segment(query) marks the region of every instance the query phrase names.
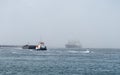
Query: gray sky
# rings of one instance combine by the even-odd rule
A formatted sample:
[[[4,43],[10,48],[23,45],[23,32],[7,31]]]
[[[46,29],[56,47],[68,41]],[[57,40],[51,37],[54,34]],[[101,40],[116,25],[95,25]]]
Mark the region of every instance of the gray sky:
[[[37,44],[40,40],[45,41],[49,48],[50,47],[64,47],[64,44],[69,40],[79,40],[83,46],[83,47],[102,48],[120,48],[120,0],[0,0],[0,44],[13,44],[22,45],[27,43],[28,42],[31,44]]]

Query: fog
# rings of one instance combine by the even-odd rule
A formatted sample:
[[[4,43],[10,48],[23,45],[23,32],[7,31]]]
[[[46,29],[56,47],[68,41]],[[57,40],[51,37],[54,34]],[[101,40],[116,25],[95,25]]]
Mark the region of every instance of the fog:
[[[44,41],[48,47],[64,47],[64,43],[65,44],[70,40],[79,40],[84,48],[120,48],[120,1],[118,0],[0,0],[0,44],[15,45],[23,45],[28,43],[32,44],[36,44],[40,41]]]

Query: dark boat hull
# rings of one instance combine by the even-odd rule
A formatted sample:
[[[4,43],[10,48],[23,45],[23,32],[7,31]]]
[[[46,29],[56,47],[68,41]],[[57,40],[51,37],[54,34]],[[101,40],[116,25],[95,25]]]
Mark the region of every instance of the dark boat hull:
[[[26,45],[21,48],[25,49],[29,49],[40,50],[47,50],[47,47],[38,49],[36,49],[36,45]]]

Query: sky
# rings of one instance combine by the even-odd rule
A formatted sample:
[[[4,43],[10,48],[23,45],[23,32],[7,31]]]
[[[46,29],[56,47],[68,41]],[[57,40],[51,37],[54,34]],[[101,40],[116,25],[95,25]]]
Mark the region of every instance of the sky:
[[[120,48],[120,0],[0,0],[0,44],[15,45],[23,45],[28,43],[29,41],[29,44],[36,44],[40,41],[44,41],[48,47],[64,47],[65,44],[70,40],[79,40],[83,47],[86,48]]]

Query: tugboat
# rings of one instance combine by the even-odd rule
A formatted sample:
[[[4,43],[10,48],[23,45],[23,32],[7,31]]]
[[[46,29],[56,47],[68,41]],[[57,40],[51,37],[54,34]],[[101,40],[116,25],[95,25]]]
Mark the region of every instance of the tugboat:
[[[21,48],[25,49],[29,49],[40,50],[47,50],[47,48],[44,43],[45,42],[41,42],[37,45],[25,45]]]

